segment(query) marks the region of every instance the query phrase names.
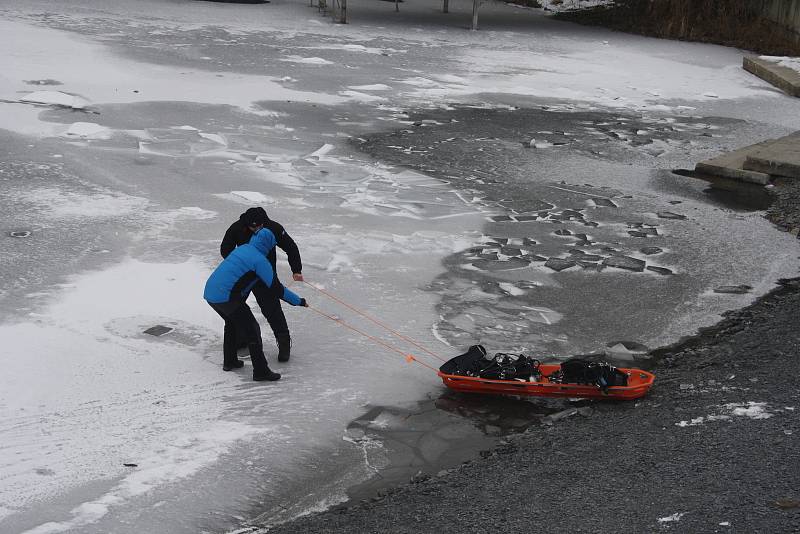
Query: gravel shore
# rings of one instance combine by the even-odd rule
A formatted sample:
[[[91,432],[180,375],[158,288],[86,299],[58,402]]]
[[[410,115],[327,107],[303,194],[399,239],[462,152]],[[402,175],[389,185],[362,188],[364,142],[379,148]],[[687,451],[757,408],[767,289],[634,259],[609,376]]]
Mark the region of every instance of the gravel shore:
[[[800,373],[800,279],[781,280],[774,290],[746,308],[727,313],[721,322],[678,344],[655,351],[657,381],[649,395],[635,403],[596,402],[564,413],[549,425],[532,427],[525,433],[507,438],[498,448],[452,470],[398,487],[381,497],[301,518],[270,529],[270,533],[365,532],[419,533],[424,532],[589,532],[724,532],[773,533],[800,532],[800,391],[797,378]],[[768,213],[769,219],[788,231],[800,227],[799,186],[785,182],[774,189],[777,200]]]

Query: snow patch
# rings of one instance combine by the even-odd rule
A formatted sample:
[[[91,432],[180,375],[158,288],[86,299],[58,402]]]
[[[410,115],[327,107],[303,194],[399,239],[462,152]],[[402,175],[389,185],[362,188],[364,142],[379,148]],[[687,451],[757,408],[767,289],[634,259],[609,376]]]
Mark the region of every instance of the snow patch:
[[[366,85],[349,86],[349,88],[354,90],[361,91],[383,91],[393,89],[389,86],[384,84],[370,84]]]
[[[370,102],[383,101],[388,100],[384,97],[375,95],[372,95],[361,92],[350,90],[344,90],[339,92],[340,95],[359,101],[364,102]]]
[[[765,402],[756,402],[750,401],[746,404],[738,403],[731,403],[724,405],[724,408],[730,411],[733,415],[737,416],[748,417],[754,419],[766,419],[774,416],[774,414],[766,411],[768,404]]]
[[[212,219],[217,217],[217,212],[203,209],[199,207],[182,207],[177,210],[178,216],[198,220],[205,220]]]
[[[793,70],[800,73],[800,58],[796,57],[776,56],[761,56],[759,58]]]
[[[768,403],[750,401],[746,403],[729,403],[719,407],[721,413],[698,417],[688,420],[682,420],[674,425],[681,427],[697,426],[707,422],[731,420],[733,416],[740,417],[746,417],[758,420],[772,418],[775,414],[767,411]]]
[[[661,523],[677,522],[687,513],[685,512],[679,512],[665,517],[659,518],[657,522]]]

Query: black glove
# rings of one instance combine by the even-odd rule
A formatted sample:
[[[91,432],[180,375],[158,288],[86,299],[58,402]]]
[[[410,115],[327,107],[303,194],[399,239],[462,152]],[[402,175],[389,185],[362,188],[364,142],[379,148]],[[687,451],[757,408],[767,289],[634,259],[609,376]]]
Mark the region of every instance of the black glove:
[[[308,304],[305,298],[302,298],[301,297],[299,306],[306,307],[308,307]]]

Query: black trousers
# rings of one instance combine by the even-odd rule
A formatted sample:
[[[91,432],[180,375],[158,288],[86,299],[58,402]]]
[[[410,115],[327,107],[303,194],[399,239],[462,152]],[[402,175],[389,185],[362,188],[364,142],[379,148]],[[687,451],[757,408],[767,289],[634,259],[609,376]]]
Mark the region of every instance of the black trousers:
[[[251,310],[245,302],[236,302],[231,301],[223,303],[209,303],[212,308],[222,317],[225,323],[224,328],[223,351],[224,365],[232,365],[237,359],[237,348],[238,344],[237,335],[244,335],[247,343],[251,358],[254,376],[265,375],[269,369],[263,350],[260,327]]]
[[[263,315],[266,319],[272,330],[276,340],[289,337],[289,331],[287,322],[281,306],[281,301],[266,285],[263,281],[259,280],[253,288],[252,291],[260,308]],[[236,335],[237,339],[237,347],[243,347],[247,342],[247,334],[243,331],[237,331]]]
[[[261,310],[277,340],[281,336],[289,337],[289,328],[282,308],[280,299],[270,289],[263,281],[259,280],[253,288],[252,291]]]

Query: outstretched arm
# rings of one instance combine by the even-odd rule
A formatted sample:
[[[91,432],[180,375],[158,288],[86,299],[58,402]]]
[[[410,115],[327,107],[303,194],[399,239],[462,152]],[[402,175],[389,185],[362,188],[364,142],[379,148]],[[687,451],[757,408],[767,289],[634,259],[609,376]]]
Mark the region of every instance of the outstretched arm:
[[[265,283],[276,297],[294,306],[307,306],[306,300],[282,285],[277,279],[269,261],[265,257],[261,257],[256,266],[256,273]]]

